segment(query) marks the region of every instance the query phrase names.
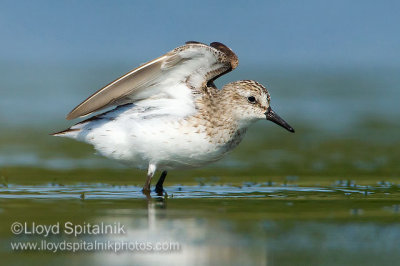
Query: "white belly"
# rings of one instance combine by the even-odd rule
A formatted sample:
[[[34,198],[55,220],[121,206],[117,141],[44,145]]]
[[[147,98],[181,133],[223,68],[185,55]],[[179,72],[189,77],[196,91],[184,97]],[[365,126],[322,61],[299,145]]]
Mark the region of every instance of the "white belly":
[[[212,141],[202,126],[195,127],[191,124],[182,118],[166,117],[162,117],[140,120],[132,118],[117,119],[112,121],[94,121],[92,125],[84,126],[89,129],[83,140],[94,145],[95,148],[101,155],[121,161],[131,166],[143,169],[147,169],[149,163],[153,163],[160,169],[170,169],[198,167],[219,159],[239,143],[241,139],[230,143],[216,143]]]

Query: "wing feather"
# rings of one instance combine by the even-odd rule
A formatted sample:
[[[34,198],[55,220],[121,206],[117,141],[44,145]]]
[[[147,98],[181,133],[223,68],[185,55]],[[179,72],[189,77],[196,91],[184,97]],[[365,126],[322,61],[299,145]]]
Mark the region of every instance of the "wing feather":
[[[233,51],[223,44],[215,42],[208,45],[196,42],[187,42],[186,45],[178,47],[162,56],[146,63],[131,71],[112,82],[96,92],[76,107],[67,115],[67,119],[72,119],[92,113],[111,106],[131,103],[151,97],[161,97],[178,98],[182,97],[180,90],[173,91],[178,85],[184,83],[188,90],[202,90],[210,82],[222,75],[234,69],[238,64],[238,60]]]

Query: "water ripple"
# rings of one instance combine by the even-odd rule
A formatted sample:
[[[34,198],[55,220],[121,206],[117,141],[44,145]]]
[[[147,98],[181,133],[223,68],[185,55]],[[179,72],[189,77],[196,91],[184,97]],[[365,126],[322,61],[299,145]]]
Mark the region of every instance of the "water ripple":
[[[212,185],[191,186],[175,185],[164,188],[169,197],[178,198],[253,198],[268,197],[275,198],[293,196],[300,196],[333,193],[345,196],[353,194],[373,194],[371,187],[368,188],[368,192],[363,188],[323,187],[276,186],[262,186],[258,185],[250,186]],[[0,198],[43,198],[62,199],[71,198],[94,199],[111,199],[134,198],[143,198],[144,196],[141,191],[141,187],[135,186],[113,186],[106,184],[97,183],[93,184],[81,184],[64,186],[51,184],[31,186],[27,185],[17,185],[9,184],[8,186],[0,188]],[[373,188],[376,190],[382,189],[380,188]]]

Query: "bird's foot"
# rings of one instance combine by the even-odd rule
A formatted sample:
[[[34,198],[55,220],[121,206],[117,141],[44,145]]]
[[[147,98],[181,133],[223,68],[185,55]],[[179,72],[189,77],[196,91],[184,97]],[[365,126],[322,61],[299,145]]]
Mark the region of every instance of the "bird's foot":
[[[157,185],[155,189],[155,193],[156,192],[158,196],[163,196],[165,194],[167,197],[167,193],[163,188],[163,186],[159,186]]]

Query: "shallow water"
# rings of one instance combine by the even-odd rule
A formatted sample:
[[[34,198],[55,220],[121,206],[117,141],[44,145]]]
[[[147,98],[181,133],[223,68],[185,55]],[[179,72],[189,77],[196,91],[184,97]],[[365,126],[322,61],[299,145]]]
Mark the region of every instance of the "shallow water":
[[[145,172],[130,169],[96,155],[89,145],[47,135],[72,124],[63,120],[64,114],[92,91],[113,78],[105,75],[99,79],[99,69],[84,68],[88,75],[79,74],[79,69],[21,68],[22,73],[34,72],[23,80],[15,79],[12,65],[5,69],[8,73],[3,83],[8,90],[0,91],[0,213],[0,256],[3,263],[22,264],[33,263],[42,264],[107,265],[111,264],[170,265],[396,265],[400,259],[400,110],[397,106],[399,78],[395,70],[321,70],[265,71],[268,75],[251,71],[228,79],[253,78],[269,85],[276,111],[296,128],[296,134],[289,134],[271,123],[262,121],[250,129],[243,143],[231,154],[215,164],[199,169],[169,172],[165,184],[166,195],[147,198],[139,191],[145,179]],[[10,244],[16,242],[40,242],[43,240],[49,243],[108,241],[175,242],[179,244],[179,250],[167,251],[78,251],[12,251]],[[47,237],[40,235],[16,235],[11,232],[11,225],[15,222],[27,223],[28,229],[32,227],[32,223],[48,225],[63,224],[69,221],[77,225],[107,223],[122,223],[128,231],[124,234],[84,235],[73,237],[64,233],[53,234]],[[31,87],[40,87],[43,102],[31,102]],[[104,69],[100,72],[118,76],[124,69]],[[52,85],[64,77],[56,89]],[[19,87],[27,97],[20,98]],[[52,101],[56,98],[63,98],[63,102]],[[47,81],[41,75],[52,76]]]
[[[261,184],[244,183],[238,186],[220,185],[185,186],[181,185],[170,186],[165,188],[165,195],[158,195],[157,198],[185,198],[189,199],[206,198],[220,198],[224,199],[239,198],[265,198],[263,197],[293,199],[305,197],[320,198],[328,196],[332,198],[356,196],[360,195],[375,198],[384,195],[388,198],[395,198],[400,190],[400,185],[392,185],[379,187],[365,186],[343,186],[327,187],[300,187],[296,185],[291,185],[273,186],[267,183]],[[84,184],[61,186],[57,184],[39,185],[30,186],[22,185],[8,185],[0,190],[0,198],[8,198],[21,199],[25,198],[44,199],[65,199],[69,198],[92,199],[139,199],[144,197],[140,187],[136,186],[114,186],[98,183],[100,184]]]
[[[105,265],[110,263],[152,265],[159,263],[170,265],[203,265],[207,264],[236,265],[377,265],[394,265],[400,258],[400,185],[387,181],[381,181],[372,185],[360,185],[354,180],[337,180],[327,177],[321,185],[313,185],[302,178],[287,177],[273,181],[224,184],[217,178],[198,178],[195,185],[179,184],[166,186],[164,196],[157,196],[154,192],[150,199],[141,194],[140,187],[123,180],[112,185],[110,179],[105,178],[100,182],[78,182],[73,179],[60,184],[54,177],[59,171],[35,170],[43,177],[31,182],[21,178],[19,182],[10,183],[10,178],[4,179],[0,189],[1,253],[4,262],[28,262],[42,263],[45,257],[48,264],[65,264],[72,259],[76,265],[90,264]],[[150,252],[146,251],[82,251],[78,252],[64,251],[10,251],[12,242],[44,242],[48,243],[77,242],[106,242],[173,243],[179,246],[179,250]],[[31,223],[49,225],[71,223],[75,225],[94,224],[123,224],[126,230],[123,234],[85,235],[72,236],[62,232],[45,237],[41,235],[13,235],[9,228],[14,222],[27,223],[28,229],[33,227]],[[20,173],[33,173],[33,169],[18,168],[13,171]],[[89,176],[90,170],[83,175]],[[98,175],[98,170],[91,170]]]

